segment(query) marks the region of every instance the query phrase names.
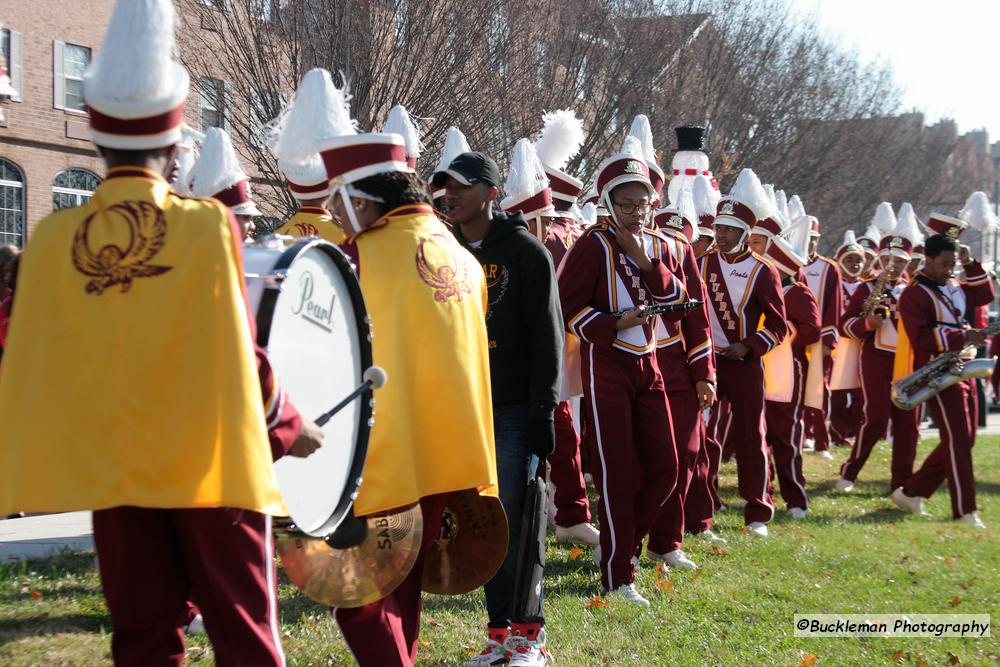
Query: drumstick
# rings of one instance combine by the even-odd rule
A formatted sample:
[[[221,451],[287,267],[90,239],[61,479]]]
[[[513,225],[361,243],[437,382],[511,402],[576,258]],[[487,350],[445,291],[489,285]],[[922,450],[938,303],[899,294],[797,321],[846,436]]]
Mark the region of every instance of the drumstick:
[[[378,366],[370,366],[363,374],[364,382],[339,403],[330,410],[319,417],[315,421],[316,426],[322,426],[326,423],[341,410],[368,389],[377,389],[383,386],[387,380],[387,374],[384,369]]]

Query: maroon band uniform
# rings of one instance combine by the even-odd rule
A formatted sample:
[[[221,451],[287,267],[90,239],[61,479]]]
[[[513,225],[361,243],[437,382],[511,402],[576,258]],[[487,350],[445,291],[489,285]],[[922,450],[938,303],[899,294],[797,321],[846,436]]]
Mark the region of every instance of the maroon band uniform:
[[[821,322],[821,339],[823,346],[832,350],[836,348],[838,337],[838,327],[843,306],[841,290],[841,274],[836,261],[816,254],[813,260],[802,268],[806,285],[815,297],[818,306]],[[829,417],[831,412],[829,384],[833,363],[832,356],[825,356],[823,362],[823,408],[805,407],[806,433],[814,438],[816,451],[826,451],[830,448]]]

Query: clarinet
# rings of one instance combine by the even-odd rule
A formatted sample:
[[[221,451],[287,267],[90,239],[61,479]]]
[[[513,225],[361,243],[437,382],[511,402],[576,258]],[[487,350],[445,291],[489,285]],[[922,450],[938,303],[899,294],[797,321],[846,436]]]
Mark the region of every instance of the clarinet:
[[[701,300],[692,299],[681,303],[667,304],[648,306],[643,309],[644,315],[657,315],[665,313],[678,312],[686,312],[700,307],[705,303]],[[613,312],[609,314],[614,317],[621,317],[636,309],[634,307],[629,309]]]

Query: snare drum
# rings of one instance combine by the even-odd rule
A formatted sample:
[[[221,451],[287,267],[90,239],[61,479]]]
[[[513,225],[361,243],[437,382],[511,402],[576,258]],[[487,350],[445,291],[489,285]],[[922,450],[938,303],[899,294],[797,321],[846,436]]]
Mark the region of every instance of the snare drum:
[[[244,264],[249,304],[256,316],[257,341],[266,351],[280,384],[303,418],[316,419],[363,383],[362,373],[372,365],[369,322],[360,287],[349,258],[335,246],[318,238],[293,241],[287,237],[269,237],[244,247]],[[325,435],[322,447],[307,458],[284,456],[273,465],[293,529],[319,539],[330,535],[349,514],[360,485],[372,418],[372,394],[370,388],[322,427]]]

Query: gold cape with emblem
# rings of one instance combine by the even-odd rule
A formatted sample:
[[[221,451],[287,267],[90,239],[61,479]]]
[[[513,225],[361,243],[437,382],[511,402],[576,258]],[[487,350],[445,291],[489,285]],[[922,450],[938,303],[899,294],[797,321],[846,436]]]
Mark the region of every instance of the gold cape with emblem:
[[[281,514],[283,506],[274,476],[243,286],[239,242],[226,209],[214,200],[182,199],[155,173],[135,168],[114,168],[86,205],[56,212],[37,225],[20,264],[18,290],[0,377],[0,418],[4,440],[0,452],[0,511],[54,512],[131,505],[152,508],[232,507]]]
[[[334,221],[331,213],[322,207],[303,206],[283,225],[275,233],[299,237],[308,237],[313,236],[321,238],[337,245],[343,244],[347,236],[343,231]]]
[[[497,482],[485,313],[487,291],[484,273],[475,258],[462,248],[428,205],[412,205],[398,208],[352,239],[357,248],[361,288],[372,323],[373,361],[387,371],[388,382],[375,393],[374,420],[355,511],[359,517],[404,506],[430,495],[473,488],[487,495],[496,495]]]

